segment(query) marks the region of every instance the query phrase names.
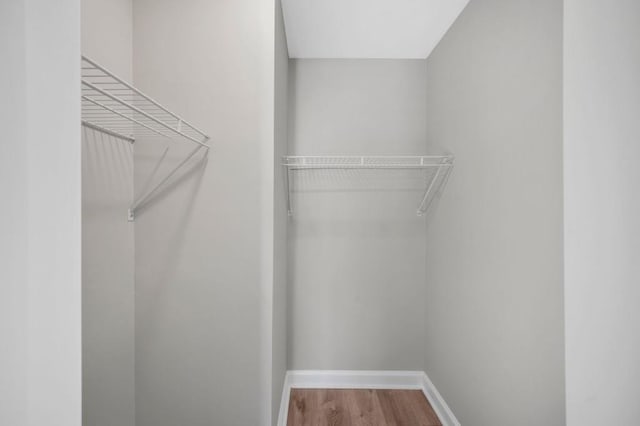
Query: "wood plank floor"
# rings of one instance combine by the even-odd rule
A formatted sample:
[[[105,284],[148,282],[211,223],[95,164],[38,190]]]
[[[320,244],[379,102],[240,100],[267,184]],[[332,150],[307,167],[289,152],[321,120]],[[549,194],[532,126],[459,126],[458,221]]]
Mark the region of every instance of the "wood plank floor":
[[[289,404],[287,426],[441,426],[440,421],[421,390],[382,390],[360,389],[292,389]]]

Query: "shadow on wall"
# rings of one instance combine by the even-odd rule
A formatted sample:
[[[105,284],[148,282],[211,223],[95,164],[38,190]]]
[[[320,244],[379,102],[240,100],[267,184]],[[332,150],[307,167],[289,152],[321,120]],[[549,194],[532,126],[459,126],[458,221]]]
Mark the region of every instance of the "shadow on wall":
[[[83,144],[82,151],[83,157],[82,165],[83,169],[83,185],[89,185],[89,191],[84,191],[83,198],[87,201],[91,201],[90,205],[108,209],[115,204],[110,201],[108,205],[104,205],[104,198],[100,194],[111,194],[119,198],[128,197],[128,200],[117,200],[121,201],[130,201],[132,194],[133,164],[133,145],[129,142],[83,126],[82,128]],[[85,202],[85,206],[90,203]]]
[[[97,204],[106,209],[115,205],[111,199],[108,205],[99,202],[104,196],[91,196],[95,194],[112,194],[120,198],[118,202],[126,202],[130,205],[137,200],[143,200],[137,207],[136,213],[140,214],[152,207],[165,198],[171,192],[194,176],[200,169],[204,170],[208,160],[208,150],[201,147],[182,157],[176,155],[170,156],[172,145],[166,145],[161,155],[137,156],[137,160],[152,161],[157,161],[153,169],[139,193],[134,200],[133,191],[134,144],[127,141],[83,126],[83,173],[85,184],[90,186],[83,196],[93,206]],[[186,163],[179,163],[178,158]]]
[[[290,190],[292,210],[292,220],[312,219],[318,221],[315,211],[320,209],[323,213],[322,222],[339,222],[343,219],[346,226],[340,232],[350,232],[349,222],[354,214],[363,216],[362,223],[371,225],[371,214],[374,210],[379,223],[383,225],[391,219],[395,222],[401,218],[405,220],[413,218],[425,195],[425,191],[435,178],[434,191],[429,193],[426,203],[427,210],[419,216],[430,217],[444,191],[451,173],[447,172],[438,175],[436,169],[419,170],[413,169],[401,170],[323,169],[291,170]]]
[[[144,202],[139,205],[136,211],[137,215],[141,214],[152,207],[165,198],[178,187],[185,184],[195,176],[198,181],[202,180],[202,176],[208,162],[208,150],[204,148],[199,148],[201,153],[195,152],[193,158],[191,158],[183,165],[177,164],[171,167],[178,167],[174,175],[165,175],[159,172],[166,167],[165,162],[169,163],[167,157],[170,149],[168,146],[159,158],[156,165],[139,194],[140,199],[144,199]],[[157,185],[161,185],[156,190],[152,189]],[[167,182],[162,181],[168,177]]]
[[[144,221],[145,215],[153,215],[154,208],[162,208],[162,203],[172,196],[178,187],[184,187],[183,191],[177,191],[182,202],[181,216],[175,218],[164,227],[164,232],[158,235],[157,254],[153,260],[155,266],[145,269],[144,274],[154,273],[155,279],[151,280],[154,284],[152,292],[163,293],[172,282],[173,273],[176,263],[171,259],[179,259],[180,250],[183,246],[183,240],[186,234],[185,230],[191,222],[191,218],[206,169],[208,157],[206,153],[184,166],[174,179],[172,179],[157,192],[137,210],[136,217]],[[146,318],[148,313],[144,309],[143,305],[150,309],[159,308],[150,303],[137,305],[136,316]],[[152,301],[157,299],[151,295],[148,300]]]

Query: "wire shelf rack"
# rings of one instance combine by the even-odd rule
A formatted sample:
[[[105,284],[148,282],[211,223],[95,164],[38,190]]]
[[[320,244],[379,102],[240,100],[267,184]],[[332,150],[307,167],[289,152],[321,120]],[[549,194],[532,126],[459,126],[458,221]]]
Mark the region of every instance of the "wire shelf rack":
[[[111,72],[87,57],[82,56],[81,67],[81,82],[82,124],[92,128],[133,142],[136,136],[157,136],[170,139],[185,139],[208,149],[207,142],[209,138],[206,134]]]
[[[444,188],[453,167],[454,155],[439,155],[437,156],[284,156],[281,163],[287,170],[286,176],[288,213],[291,217],[293,214],[291,198],[292,186],[292,172],[310,170],[373,170],[378,169],[385,170],[428,170],[430,173],[425,173],[424,190],[417,212],[418,217],[426,213],[436,194]]]
[[[175,141],[185,141],[195,144],[194,150],[153,187],[133,201],[128,213],[129,220],[133,220],[135,210],[152,196],[192,158],[202,150],[209,151],[208,135],[133,86],[86,56],[81,56],[81,125],[133,143],[138,138],[159,139]]]

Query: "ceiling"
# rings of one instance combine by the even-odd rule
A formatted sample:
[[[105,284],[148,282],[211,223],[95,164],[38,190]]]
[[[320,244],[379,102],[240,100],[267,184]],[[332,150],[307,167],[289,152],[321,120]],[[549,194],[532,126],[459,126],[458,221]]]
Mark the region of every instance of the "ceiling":
[[[470,0],[282,0],[283,11],[290,58],[427,58],[432,51]]]

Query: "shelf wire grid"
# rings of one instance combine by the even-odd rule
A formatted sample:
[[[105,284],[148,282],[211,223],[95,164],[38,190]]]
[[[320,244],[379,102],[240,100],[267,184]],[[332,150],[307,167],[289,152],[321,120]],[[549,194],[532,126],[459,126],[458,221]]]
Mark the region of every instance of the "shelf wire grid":
[[[449,155],[441,155],[439,156],[287,156],[283,158],[283,165],[293,170],[302,169],[333,169],[386,168],[395,169],[418,168],[425,168],[449,166],[453,163],[453,156]]]
[[[208,148],[207,142],[209,138],[206,134],[111,72],[85,56],[82,56],[81,67],[81,86],[82,124],[86,126],[133,142],[136,137],[146,136],[167,138],[173,140],[179,139],[188,140],[201,146]]]
[[[416,213],[420,216],[425,214],[436,197],[442,190],[446,184],[453,166],[454,155],[433,155],[431,156],[287,156],[282,158],[282,164],[286,168],[287,198],[289,215],[292,215],[292,194],[300,191],[317,190],[309,186],[310,180],[320,178],[325,182],[332,181],[343,181],[351,186],[351,189],[371,190],[371,186],[366,186],[365,181],[369,181],[376,188],[384,191],[388,190],[403,191],[414,189],[420,191],[420,202]],[[407,170],[414,171],[417,175],[407,175],[402,173]],[[383,175],[377,174],[374,170],[387,170]],[[302,181],[306,181],[305,190],[301,187]],[[303,175],[298,176],[297,172],[308,171]],[[418,187],[413,186],[418,183]]]
[[[186,141],[196,144],[195,148],[181,161],[162,177],[158,178],[152,187],[150,180],[144,191],[131,203],[127,218],[132,222],[137,209],[144,204],[162,188],[200,152],[208,153],[209,146],[206,142],[210,139],[206,134],[133,86],[89,58],[81,56],[81,90],[82,124],[87,127],[133,143],[137,139],[180,141]],[[164,161],[164,154],[160,161]]]

